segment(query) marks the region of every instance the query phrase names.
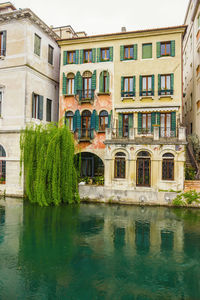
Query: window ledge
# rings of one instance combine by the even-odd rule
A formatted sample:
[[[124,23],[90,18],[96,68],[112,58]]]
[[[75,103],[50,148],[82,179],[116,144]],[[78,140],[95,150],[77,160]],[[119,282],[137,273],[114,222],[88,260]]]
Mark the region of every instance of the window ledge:
[[[172,95],[160,95],[159,94],[158,99],[163,98],[169,98],[173,99],[175,97]]]
[[[175,182],[174,178],[173,180],[168,180],[170,179],[164,180],[162,178],[161,183],[174,183]]]
[[[66,97],[74,97],[76,95],[72,94],[66,94],[62,96]]]
[[[144,99],[145,98],[149,98],[150,100],[150,97],[153,101],[155,98],[154,96],[140,96],[140,100]]]
[[[3,55],[1,55],[0,58],[0,60],[5,60],[5,56]]]
[[[172,58],[174,56],[168,55],[164,56],[161,56],[157,59],[165,59]]]
[[[97,94],[98,96],[105,95],[111,95],[111,93],[109,92],[98,92]]]
[[[48,66],[52,68],[54,68],[54,65],[48,62]]]
[[[135,61],[137,60],[133,58],[129,58],[131,59],[127,59],[119,60],[122,62]]]
[[[126,182],[128,180],[125,178],[113,178],[112,181],[116,182],[120,181],[119,182],[123,181]]]
[[[153,58],[144,58],[140,59],[140,61],[153,60],[155,59]]]
[[[125,101],[129,99],[134,100],[136,99],[135,95],[134,97],[129,96],[131,97],[121,97],[121,101]]]

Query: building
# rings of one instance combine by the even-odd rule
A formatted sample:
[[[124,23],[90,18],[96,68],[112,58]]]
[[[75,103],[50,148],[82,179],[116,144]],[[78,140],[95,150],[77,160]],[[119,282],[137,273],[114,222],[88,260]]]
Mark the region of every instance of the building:
[[[190,0],[188,6],[185,18],[184,24],[187,25],[187,29],[186,33],[184,37],[183,46],[183,82],[184,86],[183,90],[184,94],[184,113],[183,111],[184,122],[187,127],[187,133],[190,134],[196,133],[200,137],[200,81],[200,25],[200,1],[196,0]]]
[[[186,26],[179,26],[168,28],[163,28],[130,32],[123,31],[118,33],[93,36],[73,36],[69,38],[62,38],[58,42],[61,48],[60,91],[60,118],[64,119],[74,134],[78,151],[82,151],[82,176],[96,177],[104,168],[105,188],[112,190],[148,191],[171,190],[182,190],[184,181],[185,143],[186,145],[185,129],[182,125],[182,41]]]
[[[23,195],[23,177],[20,181],[20,130],[24,128],[27,124],[34,123],[38,124],[44,122],[57,121],[58,105],[59,69],[59,61],[60,51],[55,39],[59,38],[52,30],[29,9],[21,9],[17,10],[9,1],[0,5],[0,98],[0,192],[6,192],[7,195]]]

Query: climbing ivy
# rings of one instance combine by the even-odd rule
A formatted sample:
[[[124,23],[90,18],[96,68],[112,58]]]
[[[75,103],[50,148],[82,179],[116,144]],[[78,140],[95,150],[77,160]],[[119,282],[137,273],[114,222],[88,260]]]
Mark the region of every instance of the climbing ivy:
[[[74,143],[72,135],[68,128],[65,126],[55,126],[55,124],[50,124],[46,125],[41,125],[29,126],[21,132],[20,141],[20,148],[21,152],[20,165],[22,171],[22,166],[24,166],[25,181],[25,191],[28,198],[31,203],[37,203],[41,206],[47,206],[52,204],[57,206],[62,203],[70,203],[79,202],[78,185],[77,174],[74,163]]]

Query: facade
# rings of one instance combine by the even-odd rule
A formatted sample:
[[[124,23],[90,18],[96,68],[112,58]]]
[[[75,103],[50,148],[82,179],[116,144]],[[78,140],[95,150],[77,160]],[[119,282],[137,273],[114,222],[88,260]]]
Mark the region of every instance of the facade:
[[[70,38],[62,38],[58,42],[61,48],[60,93],[60,105],[59,116],[70,128],[74,135],[77,146],[77,152],[82,151],[82,176],[95,177],[104,170],[105,188],[120,190],[154,191],[165,190],[182,190],[184,181],[185,143],[185,129],[182,125],[182,41],[186,26],[175,27],[93,36],[74,36]]]
[[[29,9],[16,10],[14,6],[9,2],[0,5],[0,22],[1,26],[0,33],[0,130],[0,192],[4,192],[8,195],[23,195],[23,177],[20,181],[20,169],[20,130],[24,128],[27,124],[44,122],[57,121],[58,107],[59,67],[59,59],[60,51],[55,39],[59,37]]]
[[[199,55],[200,49],[200,1],[194,0],[190,0],[189,3],[185,19],[184,24],[188,26],[186,33],[184,37],[183,46],[183,72],[184,94],[184,113],[183,111],[184,122],[187,127],[188,134],[196,133],[200,138],[200,129],[199,125],[200,121],[200,53]]]

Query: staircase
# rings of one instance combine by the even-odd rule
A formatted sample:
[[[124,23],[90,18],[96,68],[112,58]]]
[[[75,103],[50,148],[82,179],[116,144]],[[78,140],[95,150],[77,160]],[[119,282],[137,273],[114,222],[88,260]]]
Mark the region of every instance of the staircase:
[[[186,147],[186,167],[188,168],[192,167],[195,168],[195,164],[194,166],[193,161],[189,152],[188,147]]]
[[[196,160],[193,150],[192,146],[188,143],[186,149],[186,166],[188,167],[192,167],[196,169],[196,178],[195,178],[196,180],[200,179],[200,168],[198,162]]]

